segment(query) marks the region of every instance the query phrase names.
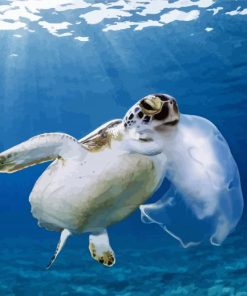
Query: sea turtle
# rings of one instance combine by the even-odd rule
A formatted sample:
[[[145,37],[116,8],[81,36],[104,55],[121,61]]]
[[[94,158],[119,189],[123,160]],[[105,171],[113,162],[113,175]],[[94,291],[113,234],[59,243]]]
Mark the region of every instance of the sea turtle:
[[[110,244],[106,228],[112,224],[124,219],[149,198],[161,182],[165,174],[166,160],[158,141],[152,139],[152,130],[162,125],[167,127],[176,125],[179,120],[179,112],[175,99],[168,95],[159,94],[147,96],[140,100],[128,111],[123,120],[119,119],[108,122],[80,140],[76,139],[69,135],[62,133],[47,133],[36,136],[16,146],[5,151],[0,154],[0,172],[12,173],[37,164],[49,161],[53,161],[36,182],[29,199],[31,206],[32,215],[38,220],[38,225],[48,230],[62,232],[55,252],[47,268],[52,265],[70,235],[89,232],[89,249],[92,257],[99,262],[107,266],[112,266],[115,262],[115,256]]]
[[[209,121],[204,118],[192,115],[180,114],[176,101],[173,97],[163,94],[154,94],[145,97],[139,101],[128,111],[123,120],[112,120],[78,141],[69,135],[58,133],[43,134],[35,137],[0,154],[0,172],[14,172],[38,163],[54,160],[37,181],[30,195],[30,201],[33,215],[38,221],[39,225],[49,230],[60,231],[61,235],[56,251],[48,266],[49,269],[70,235],[90,232],[89,247],[92,257],[106,266],[112,266],[115,262],[115,255],[110,245],[106,227],[123,219],[140,206],[143,222],[155,222],[180,242],[185,247],[196,244],[208,238],[213,245],[220,245],[237,224],[243,212],[243,199],[238,169],[227,143],[217,128]],[[152,204],[142,205],[163,183],[164,178],[170,182],[170,187],[158,201]]]

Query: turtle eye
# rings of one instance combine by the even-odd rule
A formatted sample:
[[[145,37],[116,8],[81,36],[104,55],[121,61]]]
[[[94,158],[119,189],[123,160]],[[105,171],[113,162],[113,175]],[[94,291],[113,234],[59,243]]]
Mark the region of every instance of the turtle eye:
[[[153,115],[159,112],[160,112],[163,103],[162,102],[159,98],[150,96],[148,97],[146,97],[139,102],[141,103],[139,103],[143,113],[146,115]]]
[[[152,106],[147,103],[145,99],[143,99],[140,103],[141,107],[142,107],[147,110],[151,110],[150,111],[154,110]]]

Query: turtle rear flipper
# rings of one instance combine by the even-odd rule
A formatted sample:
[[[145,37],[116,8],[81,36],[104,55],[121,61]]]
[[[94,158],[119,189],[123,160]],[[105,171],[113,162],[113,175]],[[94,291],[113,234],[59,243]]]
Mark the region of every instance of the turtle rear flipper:
[[[111,247],[109,241],[108,234],[105,228],[102,231],[93,233],[94,234],[90,234],[89,239],[89,248],[92,258],[99,262],[100,263],[108,267],[110,267],[114,265],[116,261],[114,252]]]
[[[61,232],[61,235],[55,251],[54,254],[51,259],[49,263],[46,267],[46,269],[50,269],[51,267],[54,263],[59,253],[60,253],[64,246],[69,236],[71,236],[71,232],[69,230],[65,229]]]

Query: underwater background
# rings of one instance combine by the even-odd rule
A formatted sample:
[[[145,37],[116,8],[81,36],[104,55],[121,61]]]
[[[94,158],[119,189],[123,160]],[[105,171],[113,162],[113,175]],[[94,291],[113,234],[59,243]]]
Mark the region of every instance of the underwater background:
[[[129,107],[142,97],[151,93],[167,93],[176,97],[181,112],[203,116],[212,121],[220,130],[228,142],[239,168],[244,198],[247,196],[247,138],[247,1],[184,0],[170,1],[165,0],[101,1],[55,0],[1,0],[0,8],[0,152],[33,136],[45,132],[66,132],[79,139],[104,122],[116,118],[122,118]],[[28,197],[36,180],[48,165],[44,164],[9,175],[0,174],[0,295],[179,295],[224,295],[247,296],[247,225],[246,208],[237,228],[226,240],[221,247],[215,247],[206,242],[200,246],[184,249],[175,240],[154,224],[146,225],[141,222],[139,211],[109,229],[111,244],[117,256],[117,263],[112,269],[100,265],[89,256],[87,234],[71,238],[51,270],[47,271],[45,267],[54,251],[59,237],[58,233],[48,232],[38,227],[31,215]],[[158,191],[150,200],[157,200],[162,194]]]

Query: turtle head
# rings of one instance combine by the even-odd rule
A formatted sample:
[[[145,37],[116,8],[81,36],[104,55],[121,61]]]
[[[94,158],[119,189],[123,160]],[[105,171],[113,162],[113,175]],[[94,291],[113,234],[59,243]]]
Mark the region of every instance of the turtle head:
[[[124,118],[124,124],[125,128],[137,127],[138,128],[149,128],[147,127],[153,128],[161,126],[174,126],[178,123],[179,119],[179,112],[177,104],[175,99],[169,95],[165,94],[153,94],[144,97],[133,106],[127,113]]]

